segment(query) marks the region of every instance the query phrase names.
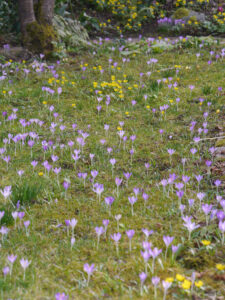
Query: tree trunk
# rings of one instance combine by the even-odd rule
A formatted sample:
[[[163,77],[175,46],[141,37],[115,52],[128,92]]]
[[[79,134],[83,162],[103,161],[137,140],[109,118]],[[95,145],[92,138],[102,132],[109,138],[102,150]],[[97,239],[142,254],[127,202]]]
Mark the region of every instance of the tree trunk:
[[[18,0],[20,22],[21,26],[21,31],[24,36],[26,35],[27,31],[27,25],[32,23],[36,21],[35,17],[33,4],[33,0]]]
[[[21,26],[21,31],[23,38],[23,44],[30,50],[34,53],[42,53],[46,55],[46,57],[51,57],[53,53],[54,49],[53,41],[56,40],[56,35],[53,28],[52,24],[54,12],[54,8],[55,0],[18,0],[19,7],[19,11]]]
[[[41,4],[40,10],[41,14],[41,23],[45,24],[52,25],[53,16],[54,14],[54,10],[55,0],[39,0]]]

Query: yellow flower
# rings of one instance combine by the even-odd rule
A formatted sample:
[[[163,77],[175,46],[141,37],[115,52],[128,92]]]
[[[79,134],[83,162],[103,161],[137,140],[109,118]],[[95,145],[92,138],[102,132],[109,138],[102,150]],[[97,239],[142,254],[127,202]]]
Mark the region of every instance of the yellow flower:
[[[165,280],[165,281],[170,282],[172,283],[174,280],[174,278],[172,277],[167,277]]]
[[[3,90],[3,94],[6,94],[6,92],[7,91]]]
[[[77,105],[74,103],[73,102],[72,107],[75,107]]]
[[[129,115],[129,112],[126,111],[125,114],[128,115]]]
[[[39,176],[43,176],[43,172],[39,172],[38,174]]]
[[[183,283],[182,284],[182,288],[187,290],[190,289],[191,285],[191,281],[185,279]]]
[[[220,113],[220,110],[218,109],[217,108],[216,113]]]
[[[47,104],[47,101],[45,101],[41,102],[45,105]]]
[[[221,264],[216,264],[216,268],[221,271],[225,270],[225,265]]]
[[[198,281],[196,281],[195,284],[196,287],[201,288],[203,284],[204,283],[200,280]]]
[[[123,130],[122,129],[122,128],[118,126],[117,129],[119,131]]]
[[[150,109],[150,106],[148,105],[145,107],[148,109]]]
[[[211,244],[211,242],[207,240],[202,240],[201,243],[205,246],[207,246]]]
[[[184,276],[180,274],[176,274],[176,280],[178,281],[182,281],[186,278]]]

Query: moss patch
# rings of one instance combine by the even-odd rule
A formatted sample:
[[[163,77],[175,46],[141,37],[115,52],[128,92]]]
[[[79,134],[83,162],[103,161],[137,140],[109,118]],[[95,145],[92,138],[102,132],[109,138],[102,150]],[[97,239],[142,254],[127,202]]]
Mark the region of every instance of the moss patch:
[[[37,22],[33,22],[33,23],[27,25],[27,33],[25,39],[24,37],[24,42],[28,49],[34,53],[44,53],[47,58],[51,58],[54,48],[53,41],[56,40],[56,35],[52,26],[45,24],[47,25],[38,24]]]
[[[189,10],[185,8],[181,8],[177,9],[173,15],[173,19],[181,19],[185,17],[188,17],[189,15]]]

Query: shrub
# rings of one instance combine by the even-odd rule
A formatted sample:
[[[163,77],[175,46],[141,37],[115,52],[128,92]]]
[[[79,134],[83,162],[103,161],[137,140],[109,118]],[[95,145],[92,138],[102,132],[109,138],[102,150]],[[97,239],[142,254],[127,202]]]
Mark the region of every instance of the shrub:
[[[189,10],[185,8],[181,8],[177,9],[173,15],[173,18],[176,19],[181,19],[185,17],[189,16]]]

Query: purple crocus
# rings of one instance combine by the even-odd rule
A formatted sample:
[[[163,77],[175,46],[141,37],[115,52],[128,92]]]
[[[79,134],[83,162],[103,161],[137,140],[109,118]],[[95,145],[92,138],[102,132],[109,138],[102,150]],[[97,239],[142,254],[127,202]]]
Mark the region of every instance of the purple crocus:
[[[219,229],[222,233],[222,245],[224,245],[224,241],[225,231],[225,221],[222,221],[222,219],[219,223]]]
[[[119,186],[121,185],[122,181],[122,179],[121,179],[117,177],[116,176],[115,181],[117,188],[117,198],[119,195]]]
[[[163,236],[163,240],[166,246],[165,258],[167,255],[168,248],[173,241],[174,239],[174,237],[167,236]]]
[[[93,191],[97,194],[99,201],[100,204],[101,196],[102,192],[103,194],[104,189],[104,185],[103,184],[95,183],[93,189]]]
[[[126,232],[127,236],[129,240],[129,250],[131,253],[131,241],[135,233],[136,232],[132,229],[127,231]]]
[[[184,224],[182,225],[185,227],[186,227],[189,233],[189,239],[190,241],[192,231],[200,227],[200,226],[195,224],[195,222],[193,222],[189,219],[186,218],[186,220]]]
[[[163,281],[162,282],[162,287],[163,285],[164,293],[163,300],[166,300],[166,297],[168,289],[171,287],[172,283],[173,282]]]
[[[20,261],[20,264],[24,271],[24,275],[23,279],[25,280],[25,273],[28,266],[30,265],[31,261],[29,261],[26,259],[22,258]]]
[[[156,276],[151,278],[153,279],[151,280],[154,287],[154,296],[156,300],[157,298],[157,287],[160,281],[160,278]]]
[[[104,232],[104,228],[101,226],[99,227],[95,227],[95,231],[97,235],[97,251],[99,246],[100,237]]]
[[[134,212],[133,211],[133,207],[137,200],[137,198],[133,196],[132,197],[128,197],[128,199],[131,205],[131,213],[133,217]]]
[[[109,197],[105,197],[105,202],[106,204],[109,208],[109,212],[111,215],[111,207],[115,199],[113,198],[115,197],[110,196]]]
[[[69,298],[69,296],[64,293],[56,293],[55,296],[55,300],[68,300]]]
[[[10,263],[10,275],[11,277],[14,262],[16,261],[17,257],[17,255],[12,255],[14,254],[10,255],[7,257],[7,258]]]
[[[121,235],[118,231],[118,233],[113,233],[115,234],[111,235],[111,239],[114,240],[116,247],[117,256],[119,253],[119,247],[118,246],[120,238],[121,240]]]
[[[150,254],[151,255],[153,259],[152,264],[152,272],[154,275],[154,271],[155,259],[161,254],[162,250],[163,249],[159,249],[156,247],[153,249],[151,249],[149,250]]]
[[[141,288],[140,293],[142,297],[143,294],[143,285],[147,277],[147,274],[143,272],[139,274],[139,276],[141,283]]]
[[[83,270],[87,273],[88,277],[87,282],[87,287],[89,284],[90,278],[92,274],[95,270],[95,265],[93,264],[89,265],[88,263],[85,263],[83,267]]]

